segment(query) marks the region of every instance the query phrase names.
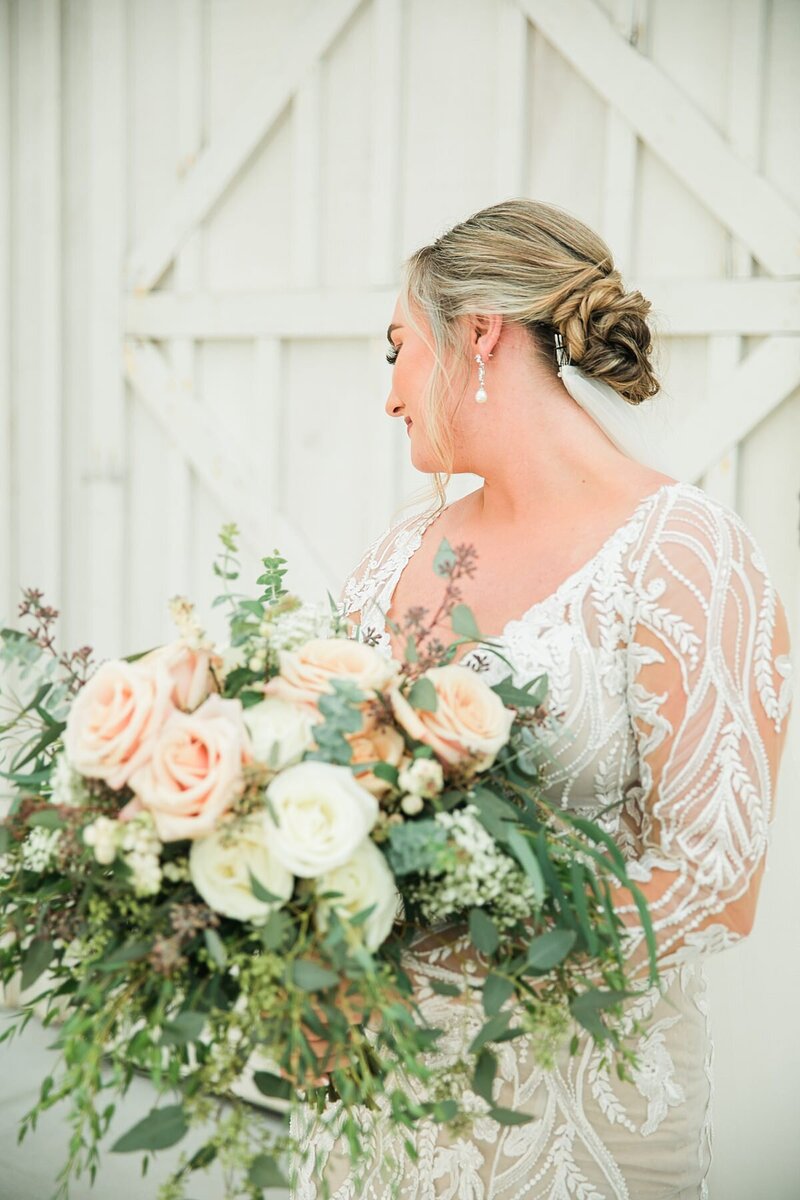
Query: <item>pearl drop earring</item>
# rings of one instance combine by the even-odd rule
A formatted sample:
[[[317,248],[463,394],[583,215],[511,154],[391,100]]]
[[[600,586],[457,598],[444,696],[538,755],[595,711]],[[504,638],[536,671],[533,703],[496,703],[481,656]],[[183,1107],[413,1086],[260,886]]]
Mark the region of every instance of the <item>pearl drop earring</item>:
[[[485,376],[485,365],[480,354],[475,354],[475,360],[478,364],[479,380],[479,386],[475,394],[475,401],[479,403],[484,403],[489,399],[484,386]],[[492,358],[491,352],[487,357]]]

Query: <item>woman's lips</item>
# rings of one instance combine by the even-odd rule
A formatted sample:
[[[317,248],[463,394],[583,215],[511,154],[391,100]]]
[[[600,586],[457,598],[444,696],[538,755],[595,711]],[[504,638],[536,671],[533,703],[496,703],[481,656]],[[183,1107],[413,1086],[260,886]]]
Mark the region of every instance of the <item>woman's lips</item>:
[[[413,423],[412,421],[408,421],[406,424],[407,433],[410,432],[410,428]]]

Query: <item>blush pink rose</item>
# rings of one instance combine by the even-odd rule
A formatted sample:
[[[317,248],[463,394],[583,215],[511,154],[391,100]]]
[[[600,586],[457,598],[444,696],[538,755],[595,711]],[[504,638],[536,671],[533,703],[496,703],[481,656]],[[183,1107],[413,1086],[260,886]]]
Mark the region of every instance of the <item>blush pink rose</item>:
[[[414,708],[396,686],[387,694],[397,721],[413,738],[429,745],[445,764],[467,767],[471,759],[473,770],[482,772],[493,764],[498,751],[508,740],[516,713],[504,705],[497,694],[471,669],[456,663],[428,669],[422,677],[430,681],[436,693],[437,707],[434,711]]]
[[[113,789],[118,790],[128,782],[130,774],[149,758],[154,740],[174,709],[172,699],[173,681],[164,664],[156,664],[144,669],[123,660],[110,660],[101,664],[80,690],[68,715],[63,740],[66,757],[75,770],[86,777],[103,779]]]
[[[230,808],[243,790],[243,766],[254,760],[240,700],[224,699],[214,692],[192,714],[175,710],[163,727],[148,761],[130,777],[129,783],[135,794],[130,815],[137,809],[143,808],[151,811],[159,838],[164,842],[205,836],[213,830],[220,816]]]
[[[405,748],[404,738],[396,727],[384,724],[373,723],[355,733],[345,734],[345,738],[350,744],[352,753],[350,766],[368,762],[382,761],[399,768]],[[376,775],[373,770],[353,772],[357,782],[379,799],[393,786],[386,780]]]
[[[193,647],[183,638],[150,651],[136,661],[144,668],[164,663],[174,683],[172,699],[175,706],[185,711],[194,711],[210,693],[218,690],[210,665],[219,661],[207,648],[198,649]]]
[[[400,668],[395,659],[388,659],[374,648],[351,638],[312,638],[296,649],[279,651],[280,673],[265,684],[263,689],[266,694],[305,705],[318,714],[317,704],[322,693],[332,693],[331,681],[334,677],[347,678],[368,695],[375,691],[382,691],[394,681]]]

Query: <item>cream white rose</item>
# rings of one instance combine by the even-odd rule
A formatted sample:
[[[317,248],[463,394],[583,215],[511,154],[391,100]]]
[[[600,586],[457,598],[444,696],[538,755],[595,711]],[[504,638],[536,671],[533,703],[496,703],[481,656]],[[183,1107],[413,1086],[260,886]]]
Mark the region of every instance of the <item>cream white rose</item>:
[[[235,820],[225,819],[209,836],[193,841],[189,857],[189,867],[192,884],[213,911],[237,920],[263,923],[282,902],[259,900],[253,893],[250,874],[269,892],[285,901],[291,897],[294,884],[293,876],[275,855],[270,844],[270,833],[265,813],[256,813]]]
[[[127,783],[132,772],[149,759],[155,739],[174,708],[172,697],[174,682],[163,661],[144,667],[121,660],[110,660],[101,664],[79,691],[67,718],[63,741],[68,762],[81,776],[104,779],[110,788],[117,790]]]
[[[373,691],[386,689],[396,678],[401,666],[393,659],[388,659],[374,648],[351,638],[312,638],[294,650],[279,650],[280,673],[264,685],[264,693],[316,708],[321,694],[332,693],[331,682],[332,678],[347,678],[369,697]]]
[[[355,780],[348,766],[308,760],[286,768],[269,783],[265,793],[275,815],[270,837],[273,850],[282,863],[297,876],[311,878],[331,870],[347,861],[375,823],[378,813],[377,799]]]
[[[508,740],[515,713],[504,706],[497,694],[473,670],[458,663],[428,669],[421,677],[430,680],[436,693],[437,707],[435,711],[414,708],[396,685],[389,690],[388,696],[397,720],[413,738],[431,746],[439,758],[449,765],[467,765],[470,756],[475,756],[474,771],[483,771],[492,765],[499,750]]]
[[[342,865],[316,878],[315,889],[318,897],[327,892],[340,892],[341,896],[318,900],[315,916],[316,927],[323,933],[328,928],[330,908],[335,908],[340,915],[353,918],[361,910],[376,905],[361,927],[367,948],[374,951],[386,940],[396,919],[402,915],[402,899],[396,888],[394,877],[382,853],[370,838],[366,837],[359,845],[351,857]]]
[[[254,758],[278,771],[299,761],[305,751],[315,745],[312,729],[315,722],[305,706],[287,701],[275,696],[266,696],[264,700],[244,710],[244,719],[250,733]]]
[[[249,734],[242,718],[242,705],[238,699],[224,699],[214,692],[193,714],[174,710],[153,746],[149,760],[131,775],[129,782],[136,799],[123,810],[121,817],[126,819],[142,807],[152,813],[158,835],[162,841],[192,839],[209,834],[222,814],[229,809],[243,789],[243,765],[252,762]]]

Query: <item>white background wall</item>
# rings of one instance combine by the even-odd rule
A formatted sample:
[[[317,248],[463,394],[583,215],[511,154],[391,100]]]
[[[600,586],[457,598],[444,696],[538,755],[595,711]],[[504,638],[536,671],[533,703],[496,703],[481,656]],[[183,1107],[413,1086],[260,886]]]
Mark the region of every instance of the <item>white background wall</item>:
[[[792,620],[793,646],[800,652],[800,289],[796,288],[800,253],[800,3],[786,0],[293,0],[0,0],[0,619],[13,622],[22,586],[38,585],[62,613],[62,646],[94,645],[98,657],[126,653],[172,636],[165,599],[180,590],[206,610],[218,587],[210,567],[222,521],[237,520],[247,537],[245,587],[275,546],[290,560],[290,587],[333,593],[399,503],[426,482],[408,463],[404,428],[383,413],[390,380],[384,343],[403,256],[480,207],[517,194],[562,204],[606,236],[627,280],[654,300],[666,405],[684,473],[741,512],[760,542]],[[794,1196],[800,1172],[800,1025],[795,1014],[800,972],[794,948],[800,759],[796,719],[780,783],[777,824],[754,936],[709,964],[716,1057],[714,1199]],[[481,482],[467,476],[453,482],[452,498]]]

